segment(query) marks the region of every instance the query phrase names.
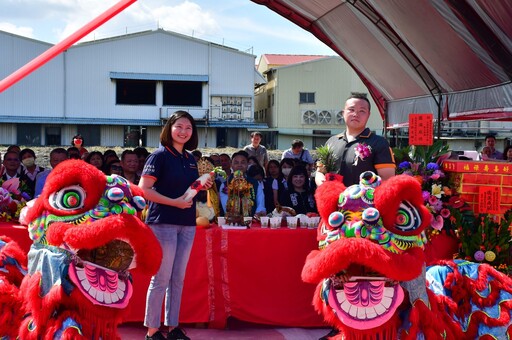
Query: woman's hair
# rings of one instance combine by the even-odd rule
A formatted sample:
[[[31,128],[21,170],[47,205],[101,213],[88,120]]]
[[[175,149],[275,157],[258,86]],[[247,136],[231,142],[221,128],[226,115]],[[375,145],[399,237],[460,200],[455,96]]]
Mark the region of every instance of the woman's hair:
[[[249,156],[248,158],[248,162],[249,160],[253,160],[257,166],[258,165],[261,166],[261,165],[258,159],[254,156]]]
[[[296,166],[295,165],[295,160],[292,158],[286,158],[282,159],[279,165],[280,170],[281,172],[283,164],[287,164],[291,166],[292,167]]]
[[[82,146],[86,145],[85,144],[85,142],[82,136],[80,135],[82,134],[78,134],[74,136],[73,136],[71,141],[71,145],[73,146],[75,145],[74,143],[74,139],[81,139],[82,141]]]
[[[91,158],[95,155],[98,155],[102,161],[103,164],[104,160],[104,156],[102,152],[98,151],[93,151],[89,153],[88,153],[85,159],[86,162],[89,163],[90,163]]]
[[[291,170],[287,180],[289,190],[294,188],[292,182],[293,176],[298,175],[303,175],[305,176],[304,189],[309,192],[309,182],[308,178],[309,178],[307,170],[304,166],[300,165],[295,165]]]
[[[194,118],[187,112],[179,110],[172,114],[169,118],[162,130],[160,137],[160,143],[164,146],[171,147],[173,140],[171,131],[172,127],[177,120],[181,118],[185,118],[189,120],[192,126],[192,134],[189,140],[185,143],[184,148],[187,150],[193,150],[197,148],[198,142],[198,136],[197,129]]]
[[[508,160],[507,154],[510,148],[511,150],[512,146],[512,145],[508,145],[504,150],[503,154],[503,158],[504,160]]]
[[[35,154],[34,150],[33,150],[29,148],[26,148],[22,150],[19,153],[19,158],[22,159],[24,155],[28,153],[28,155],[29,153],[32,157],[37,158]]]
[[[278,161],[274,159],[270,160],[269,161],[267,164],[266,171],[267,176],[270,176],[269,167],[271,163],[275,165],[279,168],[279,171],[281,171],[280,165],[279,161]]]

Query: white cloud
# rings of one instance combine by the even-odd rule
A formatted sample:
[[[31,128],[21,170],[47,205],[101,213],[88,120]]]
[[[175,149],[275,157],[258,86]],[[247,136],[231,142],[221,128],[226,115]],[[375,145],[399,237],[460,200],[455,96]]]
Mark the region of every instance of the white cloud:
[[[14,34],[31,38],[34,38],[33,31],[32,27],[17,26],[10,23],[0,22],[0,30]]]
[[[186,1],[176,6],[164,6],[153,9],[152,12],[154,19],[158,21],[159,26],[167,30],[184,33],[190,35],[194,33],[203,34],[217,34],[220,30],[220,26],[215,19],[213,14],[201,8],[198,4]]]
[[[189,35],[208,33],[216,33],[220,31],[220,26],[215,19],[212,13],[203,9],[196,3],[186,1],[174,6],[169,6],[157,0],[148,0],[136,2],[98,28],[84,40],[98,39],[121,34],[126,32],[131,33],[139,31],[160,28]],[[118,1],[92,0],[77,0],[75,9],[63,14],[64,28],[55,31],[59,41],[66,38],[114,5]],[[59,0],[63,2],[70,0]]]

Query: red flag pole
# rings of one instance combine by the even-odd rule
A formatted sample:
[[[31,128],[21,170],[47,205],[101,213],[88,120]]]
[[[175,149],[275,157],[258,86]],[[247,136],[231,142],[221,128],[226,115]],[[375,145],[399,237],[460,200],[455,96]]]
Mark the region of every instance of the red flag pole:
[[[122,0],[74,33],[70,36],[59,43],[53,46],[8,76],[0,81],[0,93],[2,92],[44,64],[65,50],[98,27],[122,11],[133,3],[138,0]]]

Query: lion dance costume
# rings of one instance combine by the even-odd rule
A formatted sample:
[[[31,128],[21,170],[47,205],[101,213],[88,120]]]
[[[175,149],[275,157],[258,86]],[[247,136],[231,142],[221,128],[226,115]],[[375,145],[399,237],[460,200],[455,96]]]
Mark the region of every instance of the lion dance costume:
[[[360,184],[346,188],[341,181],[341,176],[328,174],[325,182],[317,188],[316,199],[322,220],[318,229],[319,250],[313,250],[307,258],[302,274],[303,281],[318,284],[313,302],[316,309],[329,324],[341,331],[334,339],[364,339],[368,340],[421,339],[510,339],[512,335],[511,317],[512,297],[512,280],[488,265],[461,261],[448,261],[426,268],[423,249],[425,241],[423,231],[432,219],[424,204],[419,184],[414,178],[404,175],[394,177],[382,183],[379,177],[371,172],[361,174]]]
[[[145,206],[141,190],[118,175],[106,176],[94,167],[80,160],[68,160],[58,165],[48,176],[42,195],[29,206],[21,220],[27,224],[30,236],[33,242],[27,258],[16,244],[6,237],[0,238],[0,339],[119,339],[117,329],[133,291],[130,272],[135,269],[152,276],[158,269],[162,258],[160,245],[149,228],[137,216]]]

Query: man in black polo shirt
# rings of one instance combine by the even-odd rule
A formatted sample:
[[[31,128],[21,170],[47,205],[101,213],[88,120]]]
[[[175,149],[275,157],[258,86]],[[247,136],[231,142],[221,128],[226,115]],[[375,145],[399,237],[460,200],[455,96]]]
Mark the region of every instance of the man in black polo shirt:
[[[395,164],[393,154],[389,145],[386,139],[373,133],[366,125],[370,115],[370,103],[365,94],[353,93],[346,101],[343,115],[346,126],[346,131],[331,137],[326,143],[333,151],[337,158],[337,163],[338,173],[342,175],[344,184],[348,186],[359,183],[359,178],[360,174],[366,171],[371,171],[377,174],[384,180],[385,180],[395,175]]]
[[[385,180],[395,175],[395,164],[393,154],[389,145],[386,139],[373,133],[366,125],[370,115],[370,103],[365,94],[359,93],[353,93],[347,100],[343,111],[343,115],[346,126],[346,131],[331,137],[326,143],[337,157],[337,165],[338,173],[343,176],[343,182],[346,187],[354,184],[358,184],[360,174],[366,171],[371,171],[377,174],[384,180]],[[337,329],[333,328],[328,334],[318,340],[325,340],[340,333]]]

